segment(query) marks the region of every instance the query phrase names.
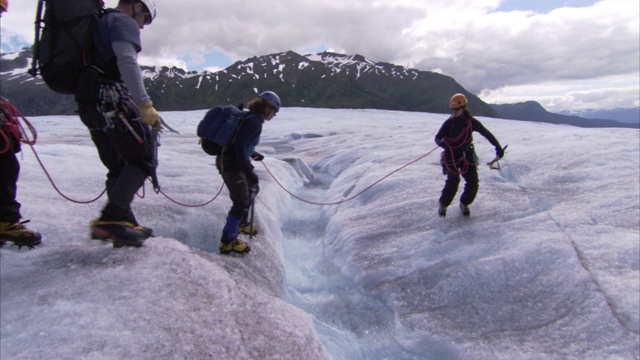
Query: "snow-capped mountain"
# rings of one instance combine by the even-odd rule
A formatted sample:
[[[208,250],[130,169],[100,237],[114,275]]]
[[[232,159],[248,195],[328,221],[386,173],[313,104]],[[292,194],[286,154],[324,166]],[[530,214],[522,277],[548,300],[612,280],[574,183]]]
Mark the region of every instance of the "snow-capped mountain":
[[[451,77],[433,72],[411,69],[388,63],[372,61],[361,55],[346,55],[328,52],[302,55],[290,51],[281,53],[253,57],[233,64],[225,69],[213,73],[206,71],[186,71],[177,67],[142,66],[146,87],[157,108],[164,111],[179,111],[205,109],[221,104],[238,104],[249,100],[261,91],[272,90],[279,93],[285,107],[348,108],[361,108],[448,113],[448,100],[452,93],[461,92],[467,94],[474,115],[590,127],[638,127],[638,120],[618,122],[604,116],[575,116],[576,114],[559,114],[547,112],[540,104],[531,101],[517,104],[489,105],[467,91]],[[1,94],[7,98],[26,115],[74,114],[77,106],[72,96],[57,94],[48,89],[40,77],[34,78],[27,73],[31,62],[31,49],[25,48],[19,52],[0,55],[0,66]]]
[[[327,52],[303,55],[289,51],[280,53],[250,58],[236,63],[218,72],[190,72],[176,68],[143,66],[145,81],[149,92],[159,110],[180,110],[203,109],[222,103],[240,103],[252,98],[257,92],[269,89],[278,92],[285,106],[336,108],[369,108],[413,111],[448,112],[448,100],[452,93],[466,92],[476,115],[497,116],[496,112],[476,96],[469,93],[451,77],[427,71],[420,71],[386,63],[376,63],[360,55],[351,56]],[[2,93],[27,115],[72,114],[76,107],[72,97],[59,95],[49,91],[40,78],[34,79],[27,72],[30,65],[31,50],[26,48],[19,53],[2,55],[0,66],[3,86]]]

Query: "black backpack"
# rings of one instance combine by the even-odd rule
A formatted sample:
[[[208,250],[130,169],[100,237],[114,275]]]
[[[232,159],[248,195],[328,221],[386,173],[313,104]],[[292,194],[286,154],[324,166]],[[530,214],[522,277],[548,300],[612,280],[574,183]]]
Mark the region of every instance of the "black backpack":
[[[103,0],[39,0],[36,17],[35,39],[33,52],[32,69],[28,72],[35,77],[40,73],[47,86],[53,91],[64,94],[75,94],[79,75],[89,66],[93,63],[94,49],[93,35],[98,19],[105,12]]]

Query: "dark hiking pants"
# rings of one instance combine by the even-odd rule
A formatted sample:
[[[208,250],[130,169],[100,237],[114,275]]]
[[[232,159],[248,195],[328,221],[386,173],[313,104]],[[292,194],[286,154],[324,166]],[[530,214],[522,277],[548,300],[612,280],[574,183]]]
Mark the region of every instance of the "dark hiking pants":
[[[80,118],[90,131],[91,137],[97,149],[99,157],[107,169],[107,178],[105,183],[108,197],[108,203],[103,210],[100,220],[115,221],[127,221],[137,224],[130,206],[135,194],[152,171],[152,146],[149,142],[149,130],[146,125],[136,126],[136,130],[141,133],[137,135],[146,139],[144,143],[139,143],[131,132],[126,129],[123,124],[116,123],[113,128],[106,128],[107,123],[102,113],[98,111],[95,104],[87,103],[78,103]]]
[[[6,152],[0,154],[0,222],[8,222],[13,223],[18,222],[21,218],[20,210],[21,204],[16,200],[17,190],[17,182],[20,170],[20,165],[16,155],[13,150],[10,148]]]
[[[477,194],[479,187],[479,181],[477,167],[470,164],[467,170],[462,176],[465,181],[465,185],[464,190],[460,198],[460,203],[467,205],[471,204],[474,200]],[[445,206],[449,206],[452,202],[457,192],[460,181],[460,175],[451,173],[448,173],[444,188],[443,187],[440,199],[440,203]]]

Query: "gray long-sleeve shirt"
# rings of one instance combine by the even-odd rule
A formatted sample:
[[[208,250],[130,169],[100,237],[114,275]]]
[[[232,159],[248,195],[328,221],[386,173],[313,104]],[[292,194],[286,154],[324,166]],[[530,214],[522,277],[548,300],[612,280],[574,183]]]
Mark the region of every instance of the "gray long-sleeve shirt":
[[[137,53],[133,43],[124,41],[117,41],[112,43],[112,47],[115,55],[117,58],[117,64],[123,81],[130,93],[136,104],[141,105],[151,100],[145,89],[141,69],[137,61]]]
[[[106,14],[99,19],[95,40],[99,62],[98,65],[107,72],[107,77],[117,81],[123,81],[130,93],[135,103],[141,105],[151,100],[145,89],[141,69],[137,60],[138,54],[141,50],[140,29],[134,19],[127,15],[117,10],[108,10]],[[118,69],[113,68],[114,59]]]

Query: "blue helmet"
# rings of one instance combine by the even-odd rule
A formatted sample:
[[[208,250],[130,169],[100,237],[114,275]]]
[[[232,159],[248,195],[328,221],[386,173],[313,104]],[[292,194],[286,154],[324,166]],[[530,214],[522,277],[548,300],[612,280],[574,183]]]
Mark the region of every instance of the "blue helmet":
[[[260,98],[266,101],[271,105],[276,108],[277,111],[279,111],[281,106],[281,102],[279,96],[275,93],[271,91],[265,91],[259,95]]]

